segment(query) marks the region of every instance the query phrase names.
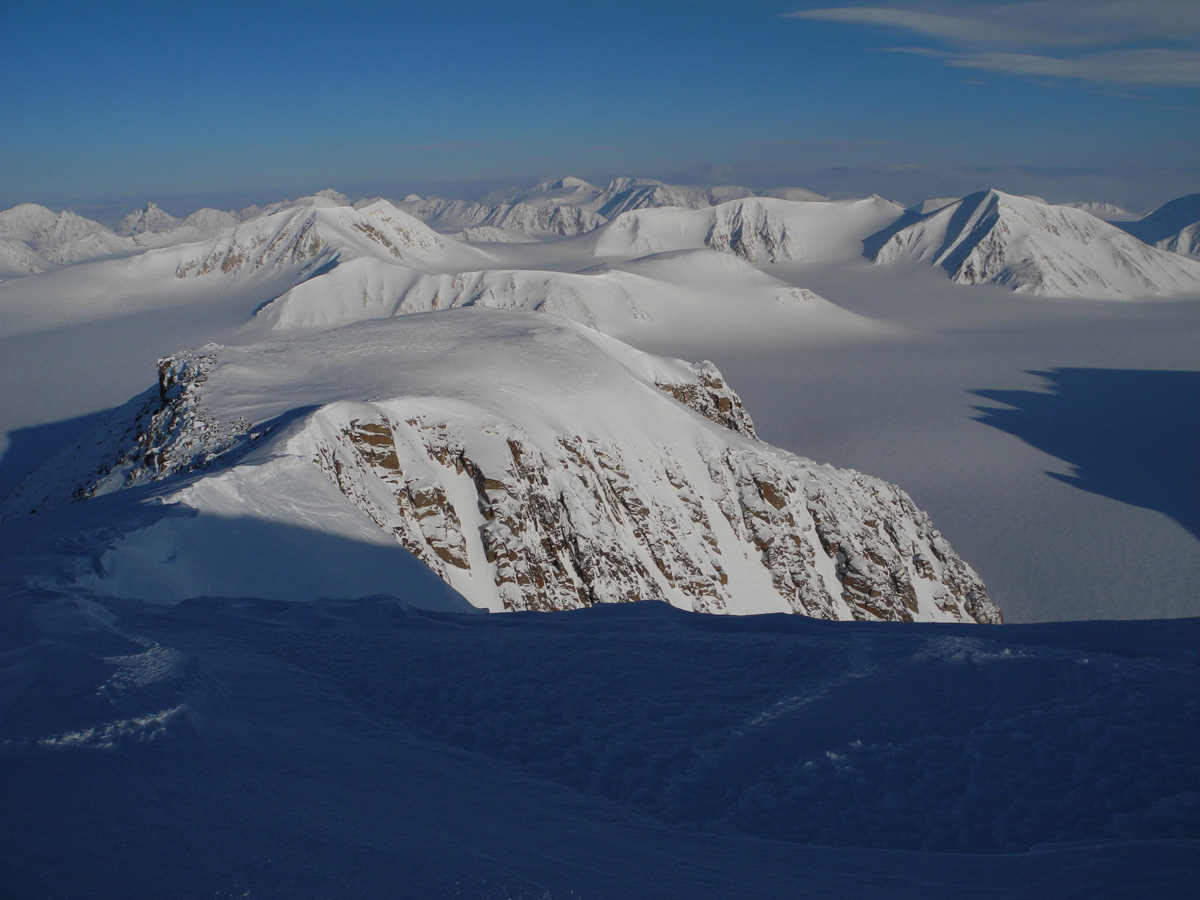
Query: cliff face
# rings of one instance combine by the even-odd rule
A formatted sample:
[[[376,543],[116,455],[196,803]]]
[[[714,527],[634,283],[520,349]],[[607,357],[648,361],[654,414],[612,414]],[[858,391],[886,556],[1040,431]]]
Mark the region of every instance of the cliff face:
[[[140,410],[90,443],[106,460],[80,483],[65,483],[52,465],[17,506],[45,505],[129,486],[161,483],[166,498],[189,503],[205,492],[171,486],[220,476],[224,504],[237,503],[239,478],[261,493],[269,463],[290,459],[338,489],[339,502],[357,509],[477,606],[498,610],[562,610],[602,603],[657,599],[694,611],[720,613],[789,612],[829,619],[999,622],[999,616],[979,579],[900,488],[855,472],[817,464],[758,442],[749,415],[714,365],[654,358],[573,323],[538,315],[467,310],[356,326],[303,339],[245,348],[211,348],[162,360],[159,387],[144,396]],[[310,527],[321,527],[320,501],[295,498]]]
[[[470,434],[423,416],[399,421],[382,417],[338,422],[319,442],[315,461],[342,493],[453,586],[469,594],[474,580],[492,584],[504,610],[553,610],[641,599],[663,600],[701,612],[746,612],[750,606],[737,588],[774,591],[778,600],[764,604],[819,618],[887,619],[946,618],[963,621],[1000,621],[981,582],[901,490],[878,479],[815,465],[767,447],[725,446],[713,440],[687,459],[668,449],[650,458],[615,444],[560,434],[550,447],[539,446],[518,428]]]

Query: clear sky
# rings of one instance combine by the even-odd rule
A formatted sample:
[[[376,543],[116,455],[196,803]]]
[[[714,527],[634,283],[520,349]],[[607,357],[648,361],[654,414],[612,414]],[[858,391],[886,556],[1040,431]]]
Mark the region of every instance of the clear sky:
[[[1150,206],[1200,187],[1200,4],[1192,0],[1046,0],[870,3],[855,7],[774,0],[444,0],[440,2],[69,2],[0,0],[0,207],[31,201],[79,209],[154,199],[177,215],[206,204],[231,206],[335,187],[352,195],[422,193],[469,196],[494,187],[573,173],[597,182],[622,173],[678,182],[800,186],[844,196],[879,192],[907,202],[992,186],[1054,200],[1095,199]]]

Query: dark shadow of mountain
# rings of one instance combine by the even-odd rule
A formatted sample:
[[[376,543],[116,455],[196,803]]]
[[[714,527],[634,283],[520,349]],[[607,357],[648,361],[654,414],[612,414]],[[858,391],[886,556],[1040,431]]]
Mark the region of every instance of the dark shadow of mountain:
[[[332,516],[329,531],[300,517],[290,521],[253,515],[231,516],[192,508],[182,502],[163,502],[161,482],[123,490],[32,514],[14,517],[0,523],[0,575],[23,582],[62,585],[64,590],[77,590],[154,604],[170,604],[197,597],[248,598],[300,601],[388,596],[416,608],[468,613],[479,611],[404,547],[370,531],[345,531],[347,519]],[[5,589],[14,590],[13,583],[5,581]]]
[[[1048,473],[1051,477],[1093,493],[1166,514],[1200,539],[1200,372],[1065,368],[1033,373],[1048,380],[1050,393],[1015,390],[974,390],[975,395],[1004,404],[1009,408],[974,407],[980,414],[977,420],[1019,437],[1027,443],[1074,466],[1074,475]]]
[[[872,235],[863,240],[863,256],[874,261],[875,256],[891,237],[900,231],[924,217],[921,213],[911,210],[906,210],[896,221]]]
[[[65,501],[72,490],[90,485],[126,451],[136,447],[135,427],[146,424],[147,409],[153,411],[158,388],[151,388],[121,406],[77,418],[9,432],[10,446],[0,462],[0,511],[6,506],[12,492],[22,488],[22,481],[49,461],[58,482],[48,482],[50,490],[25,496],[29,510],[46,509]],[[236,436],[220,454],[201,464],[198,460],[156,481],[160,487],[191,476],[197,471],[234,464],[254,447],[255,441],[266,434],[286,428],[315,411],[318,407],[310,405],[289,410]]]
[[[115,407],[99,412],[48,424],[13,430],[8,433],[9,445],[0,458],[0,500],[4,497],[34,469],[74,441],[78,441],[105,419],[112,416],[120,407]]]

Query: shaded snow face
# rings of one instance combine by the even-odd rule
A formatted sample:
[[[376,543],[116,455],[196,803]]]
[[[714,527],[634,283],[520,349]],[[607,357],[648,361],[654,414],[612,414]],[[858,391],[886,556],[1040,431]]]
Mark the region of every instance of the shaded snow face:
[[[390,597],[303,603],[206,597],[164,609],[73,592],[24,589],[4,577],[0,623],[7,668],[0,708],[6,887],[17,896],[177,896],[184,881],[193,896],[662,898],[793,897],[799,884],[835,900],[880,897],[1185,898],[1194,893],[1198,829],[1195,753],[1198,622],[1106,622],[977,629],[918,624],[901,628],[788,617],[700,617],[659,604],[608,606],[553,616],[463,616],[415,612]],[[10,524],[0,554],[14,546]]]
[[[195,509],[252,517],[269,508],[286,517],[289,503],[318,529],[328,512],[331,522],[351,510],[412,553],[476,606],[496,610],[555,610],[648,598],[704,612],[795,612],[827,619],[999,621],[982,583],[902,491],[878,479],[810,462],[759,442],[741,402],[713,366],[652,357],[574,323],[527,313],[463,310],[358,325],[288,341],[241,348],[213,348],[161,362],[159,387],[133,419],[115,420],[84,445],[105,447],[91,465],[108,467],[101,476],[74,483],[66,462],[52,462],[14,494],[9,513],[137,485],[158,485],[159,494]],[[104,565],[119,568],[119,552]]]

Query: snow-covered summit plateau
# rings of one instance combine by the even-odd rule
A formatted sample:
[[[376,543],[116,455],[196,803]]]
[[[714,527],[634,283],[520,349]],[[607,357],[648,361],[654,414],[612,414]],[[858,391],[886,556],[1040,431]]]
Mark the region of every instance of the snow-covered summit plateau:
[[[243,347],[210,347],[162,360],[158,385],[29,479],[8,501],[7,515],[125,488],[152,485],[158,501],[227,517],[280,516],[316,529],[351,514],[367,517],[477,606],[495,610],[553,610],[651,598],[705,613],[793,612],[829,619],[998,622],[1000,617],[977,576],[901,490],[876,478],[811,462],[757,441],[748,414],[715,367],[650,356],[573,322],[529,313],[468,309],[364,323],[291,340]],[[191,552],[182,538],[172,547],[166,529],[151,524],[113,542],[94,576],[100,589],[147,599],[194,596],[178,558]]]

